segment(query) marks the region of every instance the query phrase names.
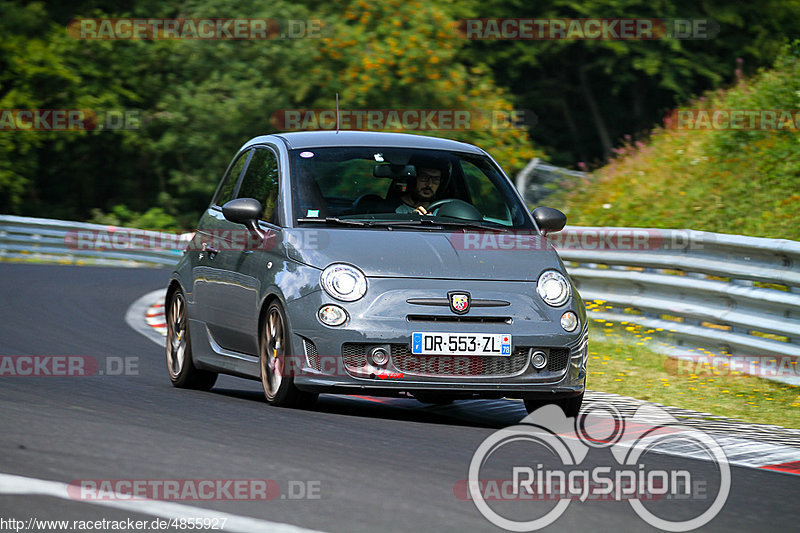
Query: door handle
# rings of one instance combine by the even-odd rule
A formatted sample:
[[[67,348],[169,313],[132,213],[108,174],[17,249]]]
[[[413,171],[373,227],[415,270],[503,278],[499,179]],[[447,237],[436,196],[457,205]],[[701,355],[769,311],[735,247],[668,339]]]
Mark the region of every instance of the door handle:
[[[214,258],[219,251],[219,250],[210,246],[206,243],[204,243],[206,242],[202,243],[202,251],[208,253],[209,259],[214,259]]]

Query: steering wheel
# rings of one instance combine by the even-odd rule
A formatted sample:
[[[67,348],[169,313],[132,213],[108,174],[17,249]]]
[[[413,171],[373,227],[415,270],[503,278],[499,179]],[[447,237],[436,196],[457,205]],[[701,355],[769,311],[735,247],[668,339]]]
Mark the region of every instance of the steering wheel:
[[[452,198],[447,198],[432,203],[426,208],[429,213],[431,213],[438,208],[437,216],[445,216],[469,220],[482,220],[484,215],[473,205],[463,200]]]
[[[376,194],[368,193],[362,195],[353,202],[353,209],[357,211],[363,211],[367,213],[372,213],[381,206],[385,199]]]

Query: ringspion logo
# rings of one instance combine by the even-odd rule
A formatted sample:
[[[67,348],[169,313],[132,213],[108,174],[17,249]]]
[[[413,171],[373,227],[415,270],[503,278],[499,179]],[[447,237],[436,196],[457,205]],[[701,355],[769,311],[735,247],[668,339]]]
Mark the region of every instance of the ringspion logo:
[[[611,404],[592,403],[575,418],[567,418],[559,407],[550,404],[530,414],[520,424],[494,432],[480,444],[470,463],[465,495],[464,479],[454,484],[454,496],[471,500],[484,517],[496,526],[512,531],[535,531],[553,524],[572,503],[598,500],[627,502],[641,519],[653,527],[674,532],[690,531],[706,524],[715,518],[725,504],[730,490],[731,478],[730,468],[724,451],[712,437],[700,431],[680,426],[668,412],[652,404],[642,405],[633,416],[625,417]],[[692,465],[680,462],[678,467],[665,467],[662,453],[707,460],[715,466],[692,470]],[[686,500],[691,500],[695,505],[687,509]],[[585,460],[592,450],[592,460]]]

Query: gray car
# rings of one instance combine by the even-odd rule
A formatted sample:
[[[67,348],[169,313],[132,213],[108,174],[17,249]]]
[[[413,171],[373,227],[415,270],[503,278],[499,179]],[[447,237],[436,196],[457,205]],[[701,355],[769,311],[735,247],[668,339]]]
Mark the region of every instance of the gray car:
[[[445,403],[464,398],[522,398],[529,411],[549,402],[559,404],[570,417],[578,413],[585,388],[588,331],[585,306],[545,234],[563,229],[567,218],[558,210],[541,206],[531,213],[501,168],[484,150],[465,143],[417,135],[367,132],[299,132],[254,137],[236,153],[169,283],[166,296],[168,372],[174,386],[210,390],[219,373],[260,380],[269,403],[279,406],[307,406],[321,393],[411,396],[424,403]]]

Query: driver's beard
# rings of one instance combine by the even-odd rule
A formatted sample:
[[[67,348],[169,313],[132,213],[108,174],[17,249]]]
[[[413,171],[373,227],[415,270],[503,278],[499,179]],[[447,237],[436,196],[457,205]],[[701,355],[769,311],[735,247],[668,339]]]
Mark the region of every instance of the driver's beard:
[[[428,203],[433,202],[434,196],[435,198],[435,193],[428,197],[422,197],[415,188],[412,192],[412,198],[415,204],[415,205],[419,205],[423,203]]]

